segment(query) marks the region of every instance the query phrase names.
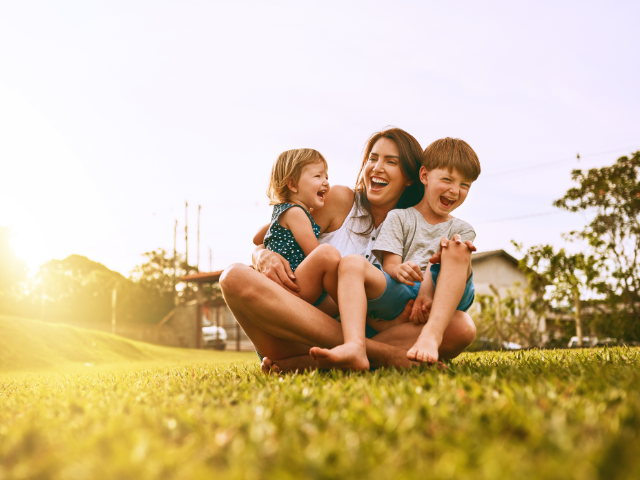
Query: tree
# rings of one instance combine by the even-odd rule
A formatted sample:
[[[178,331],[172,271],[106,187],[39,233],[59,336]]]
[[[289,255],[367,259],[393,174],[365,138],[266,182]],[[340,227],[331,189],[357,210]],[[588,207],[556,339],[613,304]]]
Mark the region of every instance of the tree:
[[[34,280],[32,291],[35,295],[34,300],[39,301],[41,305],[41,317],[46,320],[50,320],[70,322],[105,323],[111,320],[111,301],[113,289],[120,288],[124,293],[129,287],[127,279],[117,272],[112,271],[105,266],[80,255],[71,255],[63,260],[52,260],[42,265]]]
[[[519,263],[519,267],[527,277],[532,296],[537,299],[532,304],[538,313],[554,309],[573,311],[578,339],[578,345],[582,347],[583,327],[582,302],[585,297],[597,287],[598,271],[595,258],[582,253],[568,254],[563,248],[556,252],[551,245],[542,245],[529,248]]]
[[[610,280],[599,285],[600,292],[606,295],[609,303],[609,316],[622,322],[620,333],[635,340],[640,340],[640,266],[639,262],[640,244],[640,225],[639,221],[640,209],[640,150],[629,157],[625,156],[620,158],[611,166],[586,171],[574,170],[571,177],[579,186],[569,189],[564,197],[554,202],[554,206],[573,212],[583,211],[593,213],[594,217],[583,230],[570,232],[568,238],[586,240],[593,250],[596,268],[610,274]]]

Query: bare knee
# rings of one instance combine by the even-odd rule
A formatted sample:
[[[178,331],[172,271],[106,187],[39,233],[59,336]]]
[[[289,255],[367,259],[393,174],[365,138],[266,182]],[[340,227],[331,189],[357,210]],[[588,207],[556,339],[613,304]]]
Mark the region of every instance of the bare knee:
[[[319,262],[324,266],[331,268],[336,268],[340,262],[342,258],[339,252],[336,248],[331,245],[325,244],[317,246],[309,256],[309,258],[313,258]]]
[[[219,282],[223,295],[226,299],[232,296],[237,296],[250,289],[246,288],[248,282],[250,281],[249,276],[251,269],[243,264],[238,263],[230,265],[220,276]]]
[[[465,312],[460,311],[456,311],[445,333],[445,338],[442,345],[442,358],[451,359],[457,356],[473,343],[476,335],[476,328],[474,323],[470,316]]]
[[[362,256],[355,254],[349,255],[341,259],[339,266],[339,274],[343,274],[349,272],[363,272],[366,267],[367,262]]]
[[[470,316],[465,312],[460,312],[460,336],[459,334],[461,349],[465,349],[472,344],[475,339],[477,333],[475,324]]]

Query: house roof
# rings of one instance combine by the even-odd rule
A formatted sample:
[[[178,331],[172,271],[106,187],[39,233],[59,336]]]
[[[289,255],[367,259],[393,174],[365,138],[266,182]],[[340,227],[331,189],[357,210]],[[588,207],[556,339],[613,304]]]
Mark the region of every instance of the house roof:
[[[223,269],[219,271],[211,272],[202,272],[181,277],[180,280],[185,282],[208,283],[213,283],[218,282],[220,277],[224,271]]]
[[[499,250],[489,251],[485,252],[481,252],[472,254],[471,259],[472,263],[477,262],[484,261],[484,260],[498,256],[502,256],[508,260],[516,266],[518,266],[519,261],[514,257],[505,251],[501,249]]]

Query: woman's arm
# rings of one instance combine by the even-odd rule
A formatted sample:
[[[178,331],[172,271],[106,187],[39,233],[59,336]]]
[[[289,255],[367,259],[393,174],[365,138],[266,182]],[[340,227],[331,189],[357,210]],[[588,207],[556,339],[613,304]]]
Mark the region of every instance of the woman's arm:
[[[263,244],[264,242],[264,237],[265,237],[270,226],[270,224],[266,224],[260,228],[254,237],[253,241],[254,245],[258,246]]]
[[[295,276],[288,261],[278,254],[269,250],[265,249],[263,245],[259,245],[254,250],[252,256],[252,262],[255,269],[277,284],[284,288],[291,293],[297,296],[300,289],[294,282]]]

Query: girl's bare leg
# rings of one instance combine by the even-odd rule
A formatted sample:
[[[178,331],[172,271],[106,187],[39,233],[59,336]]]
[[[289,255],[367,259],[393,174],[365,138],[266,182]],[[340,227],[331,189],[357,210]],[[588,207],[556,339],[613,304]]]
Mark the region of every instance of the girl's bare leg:
[[[365,329],[367,310],[367,299],[377,298],[384,293],[386,286],[386,279],[384,274],[359,255],[349,255],[342,259],[339,266],[338,304],[339,304],[344,340],[344,344],[330,350],[323,348],[315,347],[310,350],[310,355],[318,362],[318,366],[324,368],[336,368],[352,370],[369,370],[369,364],[365,342]]]
[[[220,280],[222,291],[226,302],[244,331],[251,339],[256,348],[264,357],[268,357],[276,363],[281,360],[308,354],[310,346],[317,345],[327,348],[331,348],[343,344],[342,326],[332,318],[301,299],[291,294],[258,272],[244,265],[236,264],[231,266],[225,271]],[[367,353],[372,366],[394,366],[400,368],[409,368],[414,365],[406,357],[406,350],[371,340],[366,340]]]
[[[324,244],[317,247],[303,261],[295,271],[296,283],[300,288],[300,295],[302,299],[312,304],[319,298],[324,288],[337,304],[338,274],[338,267],[341,260],[341,256],[339,252],[334,246]]]

